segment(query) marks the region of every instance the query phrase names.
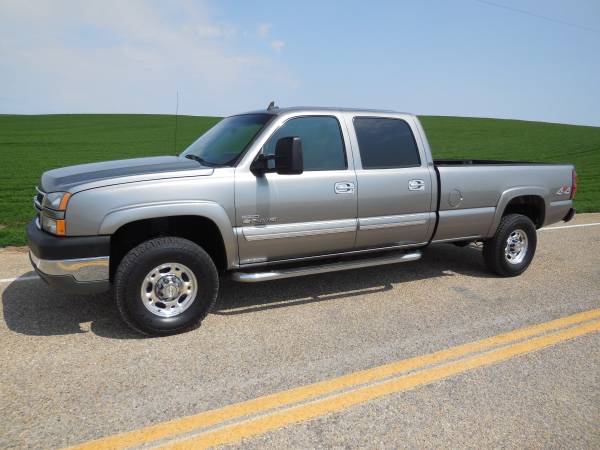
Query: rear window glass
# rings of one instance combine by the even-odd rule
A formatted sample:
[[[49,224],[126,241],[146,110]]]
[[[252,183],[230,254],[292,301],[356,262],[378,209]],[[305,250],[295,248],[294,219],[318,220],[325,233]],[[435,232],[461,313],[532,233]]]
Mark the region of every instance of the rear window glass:
[[[417,146],[410,127],[404,120],[387,118],[357,117],[353,121],[358,143],[363,169],[375,169],[396,168],[420,166],[421,163]]]

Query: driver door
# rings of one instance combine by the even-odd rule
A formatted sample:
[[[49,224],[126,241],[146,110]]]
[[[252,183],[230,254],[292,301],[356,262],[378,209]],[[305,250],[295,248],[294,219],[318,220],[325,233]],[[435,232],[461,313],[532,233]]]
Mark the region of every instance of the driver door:
[[[341,123],[341,118],[334,115],[305,115],[287,118],[273,133],[260,150],[265,155],[274,154],[276,142],[282,137],[299,137],[302,141],[304,173],[295,175],[281,175],[271,171],[257,176],[247,168],[236,169],[235,189],[237,238],[241,265],[299,258],[353,250],[357,226],[357,198],[356,179],[348,144]]]

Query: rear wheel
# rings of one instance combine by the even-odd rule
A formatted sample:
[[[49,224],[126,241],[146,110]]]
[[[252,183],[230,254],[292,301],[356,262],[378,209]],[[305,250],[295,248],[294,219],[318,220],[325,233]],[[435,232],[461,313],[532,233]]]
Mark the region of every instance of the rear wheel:
[[[123,258],[115,275],[115,295],[118,308],[124,321],[135,330],[147,335],[157,336],[175,334],[195,328],[207,314],[217,298],[219,283],[217,270],[210,256],[198,245],[188,240],[174,237],[161,237],[144,242],[133,249]]]
[[[485,262],[489,269],[501,276],[506,277],[517,276],[524,272],[531,262],[535,253],[537,243],[537,239],[535,226],[529,218],[523,215],[517,214],[511,214],[503,217],[493,238],[484,242],[483,254]]]

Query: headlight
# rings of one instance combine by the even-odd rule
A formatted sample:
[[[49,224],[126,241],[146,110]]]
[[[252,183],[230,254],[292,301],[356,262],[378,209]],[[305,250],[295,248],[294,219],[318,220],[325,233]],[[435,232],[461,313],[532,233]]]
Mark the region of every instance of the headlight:
[[[59,211],[65,211],[71,194],[67,192],[53,192],[45,195],[43,202],[43,207],[48,208]]]
[[[40,217],[41,225],[42,230],[55,235],[62,236],[66,236],[65,213],[71,194],[67,192],[52,192],[44,195]]]
[[[41,227],[43,230],[55,235],[62,236],[66,234],[65,219],[54,219],[42,214],[41,217]]]

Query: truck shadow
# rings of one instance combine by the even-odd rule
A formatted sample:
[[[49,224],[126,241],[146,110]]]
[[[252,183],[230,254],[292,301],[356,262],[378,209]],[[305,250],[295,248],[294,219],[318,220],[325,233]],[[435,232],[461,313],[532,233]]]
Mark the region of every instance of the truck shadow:
[[[115,305],[110,293],[86,296],[68,294],[49,288],[41,279],[27,280],[35,272],[29,272],[20,277],[25,280],[18,279],[7,286],[2,295],[3,311],[4,319],[9,329],[19,333],[35,336],[52,336],[85,333],[90,331],[102,336],[119,339],[134,339],[140,336],[136,333],[131,331],[122,323]]]
[[[271,309],[339,299],[358,300],[363,295],[391,290],[395,284],[411,281],[454,276],[458,274],[482,278],[491,277],[484,266],[480,250],[472,247],[459,248],[449,245],[436,245],[427,249],[422,260],[412,263],[384,266],[254,284],[242,284],[222,279],[220,296],[211,314],[225,316],[244,314]],[[50,289],[39,279],[14,281],[5,288],[2,297],[4,319],[9,329],[15,332],[35,336],[51,336],[92,332],[99,336],[114,339],[140,339],[139,335],[128,328],[121,320],[110,293],[85,297],[66,294]],[[25,279],[34,273],[30,272],[21,276]]]
[[[394,284],[418,280],[452,276],[458,274],[483,278],[493,277],[484,266],[480,248],[471,247],[458,247],[446,244],[439,244],[430,246],[425,252],[422,259],[417,262],[376,267],[267,282],[254,284],[238,283],[228,280],[222,280],[220,298],[211,313],[219,315],[235,315],[324,301],[340,299],[350,299],[364,295],[392,290]]]

